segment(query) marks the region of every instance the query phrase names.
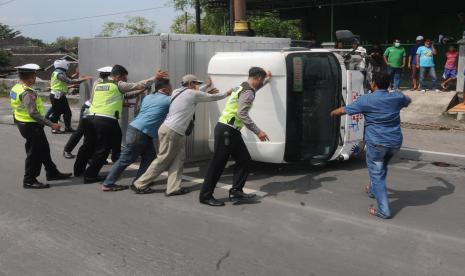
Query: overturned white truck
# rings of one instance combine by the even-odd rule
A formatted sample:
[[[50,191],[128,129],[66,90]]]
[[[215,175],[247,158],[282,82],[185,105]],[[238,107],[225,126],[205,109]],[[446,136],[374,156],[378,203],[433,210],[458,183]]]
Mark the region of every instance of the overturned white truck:
[[[252,118],[268,135],[271,141],[262,142],[251,132],[244,128],[242,131],[245,141],[253,160],[272,163],[280,163],[308,161],[315,165],[334,160],[346,160],[353,156],[360,154],[364,147],[363,137],[364,133],[364,119],[362,115],[346,116],[339,118],[330,117],[331,110],[353,102],[364,93],[363,58],[359,58],[361,54],[347,50],[290,48],[281,50],[263,51],[228,52],[218,53],[211,59],[208,68],[208,74],[212,77],[214,85],[221,91],[230,89],[247,79],[247,74],[250,67],[259,66],[271,71],[273,75],[271,82],[259,91],[250,114]],[[213,130],[226,101],[210,103],[210,129]],[[213,136],[210,135],[209,145],[211,150],[213,145]]]

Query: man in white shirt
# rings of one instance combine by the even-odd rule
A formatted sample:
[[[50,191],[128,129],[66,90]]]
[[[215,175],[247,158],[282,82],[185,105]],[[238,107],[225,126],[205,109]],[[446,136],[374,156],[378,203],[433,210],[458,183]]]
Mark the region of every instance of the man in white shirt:
[[[151,164],[145,173],[138,178],[130,187],[137,194],[147,194],[155,192],[150,187],[154,180],[164,171],[168,168],[168,180],[166,192],[166,196],[172,196],[185,194],[191,191],[187,188],[181,188],[182,175],[185,157],[185,137],[194,115],[197,103],[217,101],[225,98],[231,94],[231,91],[219,93],[217,89],[212,88],[206,93],[201,91],[200,85],[204,82],[199,81],[197,77],[193,75],[187,75],[182,78],[182,87],[173,92],[169,112],[165,121],[161,126],[158,132],[160,144],[158,156]],[[211,85],[211,82],[202,88],[208,89]]]

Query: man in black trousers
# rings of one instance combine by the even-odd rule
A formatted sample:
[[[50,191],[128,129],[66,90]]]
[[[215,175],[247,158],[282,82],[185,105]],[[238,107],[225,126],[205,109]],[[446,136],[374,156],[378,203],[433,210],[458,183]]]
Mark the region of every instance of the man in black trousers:
[[[256,92],[267,83],[272,76],[270,72],[258,67],[252,67],[249,71],[249,79],[233,90],[231,95],[214,130],[214,154],[207,171],[201,190],[199,198],[200,203],[212,206],[224,206],[224,202],[216,200],[213,196],[213,192],[230,156],[235,160],[235,165],[233,181],[233,185],[229,192],[229,198],[234,201],[251,199],[255,197],[255,194],[247,194],[242,191],[249,174],[248,168],[251,158],[240,132],[243,126],[256,134],[261,141],[269,141],[267,134],[258,128],[249,116],[249,112],[253,104]]]
[[[44,165],[46,172],[46,179],[49,181],[66,179],[70,177],[71,173],[63,173],[59,172],[50,155],[50,148],[44,130],[44,125],[51,127],[54,130],[60,129],[60,125],[44,118],[45,110],[41,99],[38,94],[32,87],[35,83],[36,79],[36,71],[41,69],[37,64],[27,64],[17,67],[20,82],[12,88],[10,94],[10,102],[13,112],[14,121],[18,128],[21,134],[26,139],[25,147],[27,156],[25,162],[25,172],[23,182],[23,188],[28,189],[39,189],[50,188],[49,184],[43,184],[36,179],[40,175],[42,164]]]
[[[118,121],[123,109],[123,101],[125,95],[138,90],[139,95],[151,87],[154,82],[162,78],[166,78],[168,74],[159,70],[151,78],[135,83],[127,82],[128,72],[122,65],[116,65],[112,67],[111,75],[111,79],[98,84],[94,88],[92,96],[91,105],[89,109],[90,124],[92,129],[91,131],[95,133],[95,146],[93,154],[90,160],[89,165],[84,172],[84,183],[92,183],[104,181],[106,176],[100,176],[98,175],[108,156],[115,144],[115,140],[120,142],[122,134]],[[114,184],[106,187],[105,191],[118,191],[128,188],[124,186]]]

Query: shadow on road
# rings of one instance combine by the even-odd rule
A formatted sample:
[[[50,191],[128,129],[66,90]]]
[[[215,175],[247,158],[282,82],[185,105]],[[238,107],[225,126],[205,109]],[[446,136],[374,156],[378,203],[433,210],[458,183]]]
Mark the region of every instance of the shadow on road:
[[[445,186],[432,186],[428,187],[424,190],[402,191],[388,188],[389,198],[394,199],[390,204],[393,215],[395,215],[400,212],[403,208],[411,206],[419,206],[430,205],[437,201],[442,197],[452,194],[455,190],[455,186],[451,183],[440,177],[436,177],[435,179],[443,183]]]

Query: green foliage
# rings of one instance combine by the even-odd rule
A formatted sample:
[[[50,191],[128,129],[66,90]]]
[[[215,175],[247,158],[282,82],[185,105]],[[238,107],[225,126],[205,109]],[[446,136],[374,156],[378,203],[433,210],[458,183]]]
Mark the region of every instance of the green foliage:
[[[300,28],[300,20],[281,20],[279,13],[280,12],[274,11],[248,17],[251,24],[251,28],[255,31],[256,36],[269,37],[283,37],[298,40],[302,39],[302,36]],[[223,35],[228,32],[229,13],[227,9],[219,9],[209,8],[204,1],[201,1],[202,11],[201,26],[202,30],[202,34]],[[195,5],[195,0],[170,0],[176,10],[182,11],[185,13],[176,17],[171,27],[171,31],[175,33],[187,33],[191,34],[195,33],[195,16],[191,13],[189,13]],[[186,29],[186,11],[187,13],[187,32]]]
[[[75,36],[73,37],[67,38],[63,36],[60,36],[52,43],[47,46],[49,47],[63,49],[70,51],[74,51],[77,49],[79,40],[79,37]]]
[[[8,51],[1,49],[0,50],[0,67],[4,67],[8,65],[9,65],[10,60],[11,56],[11,53]]]
[[[0,39],[10,39],[16,37],[20,34],[20,31],[16,31],[7,25],[0,23]]]
[[[126,22],[105,22],[101,32],[98,36],[109,37],[119,35],[123,33],[126,33],[130,35],[147,34],[154,33],[156,25],[155,22],[149,20],[143,17],[137,16],[126,16]]]
[[[277,37],[290,38],[296,40],[301,40],[302,36],[300,29],[300,20],[281,20],[278,12],[269,12],[262,15],[255,15],[248,18],[251,24],[251,27],[255,32],[257,36],[270,37]]]
[[[212,9],[205,5],[204,1],[201,1],[202,13],[201,24],[202,34],[215,35],[224,35],[227,31],[228,13],[226,10],[216,9]],[[171,26],[171,31],[175,33],[183,33],[192,34],[196,33],[195,22],[195,15],[192,10],[195,5],[195,0],[170,0],[176,10],[184,12],[182,14],[176,17]],[[186,29],[186,12],[187,14],[187,32]]]

